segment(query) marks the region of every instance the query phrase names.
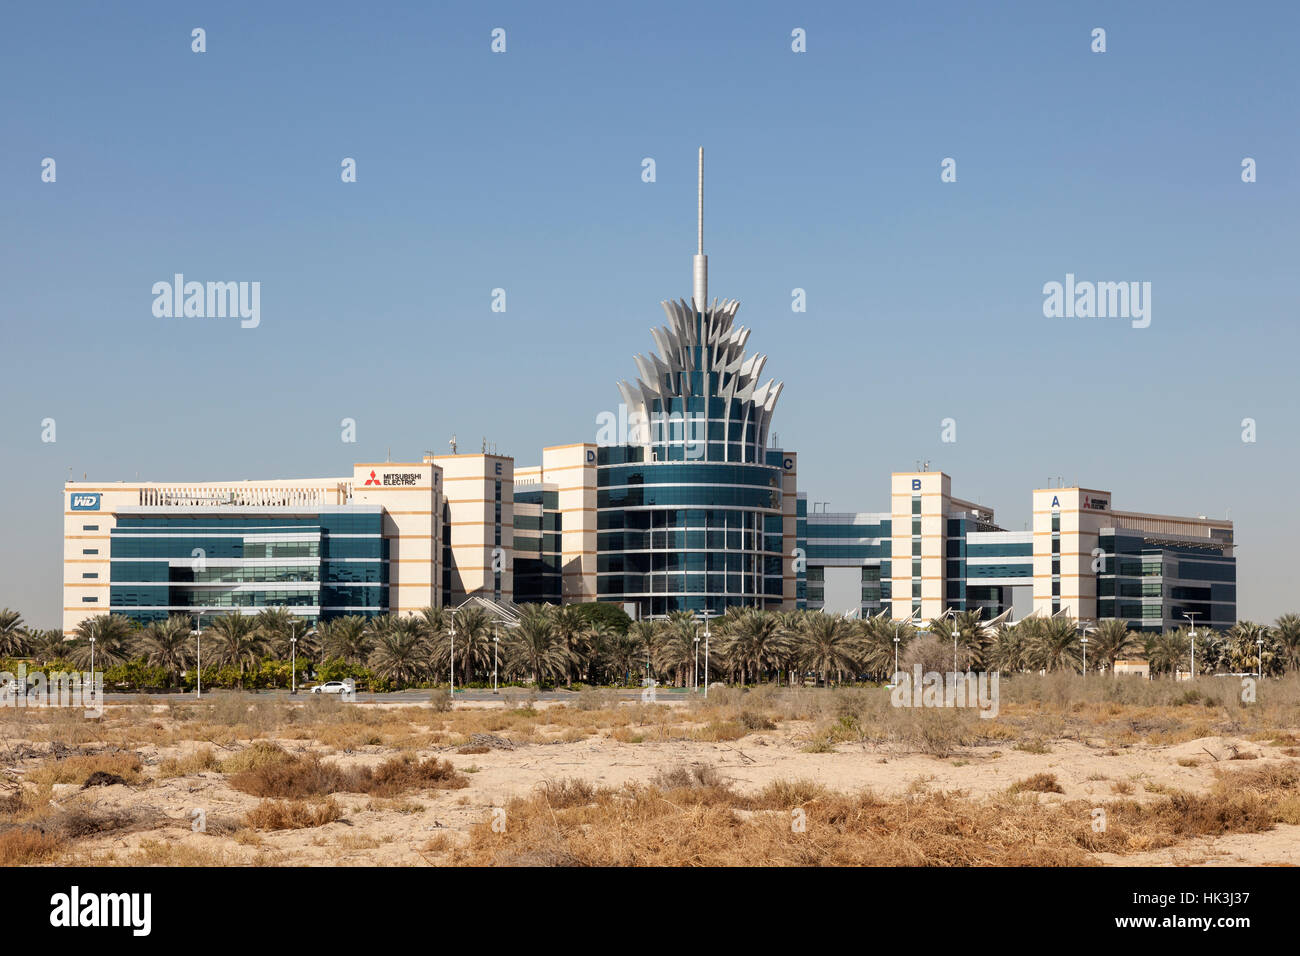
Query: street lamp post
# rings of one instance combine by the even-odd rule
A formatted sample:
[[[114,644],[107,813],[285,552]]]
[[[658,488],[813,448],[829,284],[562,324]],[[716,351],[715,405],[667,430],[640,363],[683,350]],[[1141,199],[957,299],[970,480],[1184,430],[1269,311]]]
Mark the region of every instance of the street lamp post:
[[[693,692],[698,693],[699,689],[699,661],[700,637],[698,633],[694,636],[694,662],[693,677],[694,685]]]
[[[494,651],[493,684],[493,693],[498,694],[498,656],[499,634],[494,633],[493,639]]]
[[[291,648],[291,694],[296,694],[296,645],[297,641],[296,632],[297,621],[291,621],[289,625],[291,634],[290,642]]]
[[[897,633],[893,636],[894,648],[894,663],[895,663],[893,679],[896,683],[899,670],[899,665],[898,661],[900,638]]]
[[[454,608],[451,614],[450,637],[450,668],[449,691],[449,698],[454,698],[454,659],[455,621],[454,617],[455,613]]]
[[[196,640],[196,699],[201,699],[201,621],[203,612],[201,610],[196,613],[196,628],[195,632]]]
[[[96,639],[93,635],[89,637],[90,649],[90,661],[91,685],[94,686],[94,648]]]
[[[960,630],[958,627],[954,627],[953,631],[954,649],[954,665],[953,680],[956,681],[958,673],[958,639],[960,635]]]
[[[706,611],[705,630],[705,660],[704,691],[706,700],[708,695],[709,640],[710,634],[710,621]]]
[[[1083,661],[1083,676],[1086,680],[1087,671],[1086,654],[1086,649],[1088,641],[1088,638],[1085,633],[1081,638]]]
[[[1196,676],[1195,661],[1195,641],[1196,635],[1194,618],[1200,612],[1184,612],[1183,616],[1189,620],[1191,626],[1189,631],[1191,647],[1191,676],[1193,680]]]
[[[1257,638],[1258,654],[1258,676],[1261,681],[1262,679],[1262,658],[1263,636]]]

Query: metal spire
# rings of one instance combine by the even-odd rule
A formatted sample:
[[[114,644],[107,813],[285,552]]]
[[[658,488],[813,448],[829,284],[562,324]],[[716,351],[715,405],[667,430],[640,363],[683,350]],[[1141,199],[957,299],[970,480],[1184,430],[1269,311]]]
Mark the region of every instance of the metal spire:
[[[703,150],[700,146],[698,160],[698,195],[697,218],[697,253],[694,257],[693,264],[694,281],[693,286],[695,311],[702,313],[706,311],[708,274],[707,256],[703,252]]]

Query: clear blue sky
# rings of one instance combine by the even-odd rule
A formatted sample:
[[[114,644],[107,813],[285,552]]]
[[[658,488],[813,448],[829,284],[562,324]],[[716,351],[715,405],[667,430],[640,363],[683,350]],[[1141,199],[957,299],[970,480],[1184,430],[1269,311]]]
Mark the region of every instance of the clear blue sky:
[[[191,480],[342,475],[355,461],[444,450],[453,431],[473,450],[483,436],[528,465],[543,445],[588,440],[662,318],[660,299],[690,295],[697,146],[706,147],[706,240],[713,295],[735,297],[772,374],[786,382],[774,428],[800,456],[800,486],[836,511],[888,508],[888,474],[923,458],[954,476],[953,493],[994,506],[1006,528],[1024,527],[1032,490],[1053,476],[1112,491],[1116,508],[1229,516],[1238,524],[1240,615],[1268,619],[1300,605],[1295,589],[1298,307],[1297,4],[1289,3],[662,3],[646,4],[9,4],[0,17],[0,319],[0,441],[6,474],[0,505],[0,604],[20,608],[34,625],[57,626],[61,586],[61,483],[65,478]],[[1044,319],[1042,285],[1070,271],[1082,279],[1152,282],[1152,326],[1138,331],[1121,319]],[[179,272],[191,279],[261,281],[261,327],[242,330],[234,319],[155,319],[150,286]],[[358,420],[357,444],[340,442],[341,418]],[[340,183],[342,158],[357,159],[358,183]],[[1240,182],[1244,156],[1258,160],[1258,183]],[[957,159],[958,182],[940,183],[942,158]],[[191,28],[207,29],[207,53],[191,53]],[[1090,52],[1092,28],[1107,29],[1107,53]],[[507,289],[507,313],[490,312],[492,288]],[[492,28],[507,30],[507,53],[489,51]],[[943,418],[957,419],[957,443],[940,443]],[[791,53],[792,28],[806,29],[808,53]],[[808,312],[791,313],[792,288],[807,290]],[[41,443],[41,419],[57,420],[57,443]],[[1240,441],[1244,417],[1257,419],[1258,442]],[[641,182],[642,158],[657,160],[657,183]],[[45,156],[57,160],[57,183],[39,180]]]

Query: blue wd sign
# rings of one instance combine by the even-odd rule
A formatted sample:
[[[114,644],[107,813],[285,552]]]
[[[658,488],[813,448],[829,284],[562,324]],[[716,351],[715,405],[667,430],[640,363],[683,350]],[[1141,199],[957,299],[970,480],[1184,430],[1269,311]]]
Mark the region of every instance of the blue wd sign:
[[[94,511],[99,510],[101,497],[99,493],[75,493],[71,495],[70,505],[70,509],[74,511]]]

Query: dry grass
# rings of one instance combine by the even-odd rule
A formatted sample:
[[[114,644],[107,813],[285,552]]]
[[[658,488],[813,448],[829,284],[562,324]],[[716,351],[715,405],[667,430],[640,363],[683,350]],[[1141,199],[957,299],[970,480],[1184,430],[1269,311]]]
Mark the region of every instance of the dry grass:
[[[333,763],[326,763],[315,755],[285,755],[237,773],[229,778],[230,785],[236,789],[263,798],[298,799],[324,796],[335,793],[359,793],[388,798],[412,790],[464,788],[469,781],[448,762],[433,758],[418,760],[408,755],[392,758],[376,768],[362,767],[345,768]]]
[[[129,784],[139,783],[141,779],[142,762],[138,754],[131,753],[74,756],[47,761],[26,773],[24,780],[39,785],[68,784],[84,785],[94,774],[104,774],[119,778]]]
[[[34,828],[15,828],[0,833],[0,866],[18,866],[44,862],[58,855],[65,846],[65,841],[59,834]]]
[[[1064,793],[1055,775],[1048,773],[1038,773],[1026,778],[1015,782],[1008,788],[1008,792],[1013,794],[1024,792],[1053,793]]]
[[[193,752],[181,757],[164,760],[159,766],[158,777],[162,779],[196,775],[203,772],[220,770],[222,765],[211,747],[203,747]]]
[[[300,800],[264,800],[246,814],[244,821],[247,826],[259,830],[277,830],[300,829],[318,827],[341,819],[343,815],[342,809],[332,797],[320,802],[312,803]]]
[[[507,804],[508,828],[499,834],[487,822],[473,826],[468,846],[452,849],[452,863],[471,865],[711,866],[722,865],[1091,865],[1097,852],[1131,853],[1175,845],[1193,837],[1265,831],[1300,812],[1296,794],[1300,773],[1294,765],[1219,775],[1210,794],[1172,793],[1148,804],[1126,799],[1105,804],[1108,825],[1103,833],[1093,832],[1091,801],[1044,803],[1012,793],[976,800],[922,786],[903,798],[884,800],[870,792],[835,794],[810,781],[777,782],[755,796],[736,793],[707,765],[672,767],[651,786],[629,786],[618,792],[569,779]],[[1012,787],[1013,791],[1061,792],[1054,776],[1041,773]]]

